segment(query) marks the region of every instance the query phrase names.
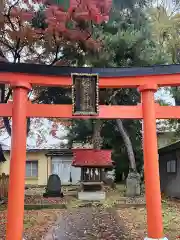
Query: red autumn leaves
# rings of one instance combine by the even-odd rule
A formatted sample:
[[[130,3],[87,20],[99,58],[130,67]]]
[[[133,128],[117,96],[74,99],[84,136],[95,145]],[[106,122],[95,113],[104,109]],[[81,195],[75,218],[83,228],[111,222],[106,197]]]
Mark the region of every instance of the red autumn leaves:
[[[24,41],[29,39],[31,43],[37,40],[45,38],[55,37],[58,43],[65,39],[72,42],[84,41],[90,47],[94,47],[96,40],[92,38],[91,33],[89,28],[87,29],[81,28],[79,23],[83,22],[87,24],[100,24],[104,22],[108,21],[112,3],[112,0],[70,0],[69,8],[66,11],[61,5],[53,3],[51,4],[44,0],[20,0],[11,5],[11,1],[7,0],[5,7],[4,16],[1,15],[1,24],[3,19],[4,21],[3,28],[7,31],[10,36],[10,38],[14,39],[19,38]],[[46,28],[36,27],[32,27],[31,23],[33,19],[37,17],[37,10],[39,5],[43,6],[42,10],[45,18]]]

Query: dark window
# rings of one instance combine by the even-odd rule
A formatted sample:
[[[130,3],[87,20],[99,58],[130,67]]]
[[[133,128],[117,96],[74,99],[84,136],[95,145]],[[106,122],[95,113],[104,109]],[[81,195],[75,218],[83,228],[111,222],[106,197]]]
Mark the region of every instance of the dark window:
[[[26,177],[38,177],[38,161],[26,161]]]
[[[167,163],[167,173],[176,173],[176,160],[168,160]]]

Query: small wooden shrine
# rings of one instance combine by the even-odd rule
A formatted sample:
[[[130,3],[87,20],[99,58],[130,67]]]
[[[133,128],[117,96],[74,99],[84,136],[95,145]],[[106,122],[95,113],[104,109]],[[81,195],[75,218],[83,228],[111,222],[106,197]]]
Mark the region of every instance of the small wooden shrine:
[[[87,200],[100,200],[105,198],[105,193],[103,189],[103,175],[104,169],[112,169],[113,167],[113,163],[111,159],[111,150],[107,150],[87,149],[74,149],[73,152],[74,157],[73,158],[72,166],[81,168],[81,177],[80,190],[78,194],[78,198],[80,199]]]

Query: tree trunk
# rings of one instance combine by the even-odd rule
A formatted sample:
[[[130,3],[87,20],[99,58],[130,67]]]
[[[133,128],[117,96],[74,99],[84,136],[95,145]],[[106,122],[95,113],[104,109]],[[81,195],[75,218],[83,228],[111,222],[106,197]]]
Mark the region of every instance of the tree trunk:
[[[124,128],[122,120],[118,119],[116,119],[117,126],[119,131],[121,135],[123,140],[126,147],[127,152],[129,160],[129,165],[130,169],[134,171],[135,173],[136,171],[136,164],[135,157],[132,144],[129,136],[125,128]],[[114,105],[117,105],[117,103],[115,99],[116,98],[112,98],[112,100],[111,100]]]
[[[93,120],[93,133],[92,140],[93,148],[96,149],[101,149],[103,142],[101,135],[101,130],[103,125],[103,121],[100,119],[96,119],[98,120]]]
[[[134,153],[131,141],[129,136],[123,125],[123,124],[122,120],[118,119],[116,119],[117,126],[120,133],[123,139],[124,143],[126,147],[129,160],[129,165],[130,169],[132,169],[135,173],[136,171],[136,165]]]
[[[130,170],[128,175],[126,179],[126,196],[130,197],[134,197],[140,195],[141,191],[140,184],[140,176],[137,171],[136,166],[135,158],[133,149],[131,141],[129,136],[123,125],[122,121],[119,119],[116,120],[119,131],[122,137],[126,147],[128,155],[129,161],[129,166]]]
[[[98,120],[93,120],[93,131],[92,140],[93,148],[99,150],[101,149],[103,142],[101,135],[101,131],[103,122],[101,119],[96,119]],[[105,176],[105,173],[106,172],[102,171],[102,177],[104,180]]]

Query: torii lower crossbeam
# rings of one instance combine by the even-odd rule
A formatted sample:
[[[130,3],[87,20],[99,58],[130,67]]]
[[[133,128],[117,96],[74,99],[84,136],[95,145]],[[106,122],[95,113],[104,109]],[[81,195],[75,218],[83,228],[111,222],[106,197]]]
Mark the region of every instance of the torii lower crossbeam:
[[[25,166],[26,156],[26,117],[33,117],[84,118],[90,118],[90,116],[84,117],[72,116],[72,106],[68,105],[57,105],[31,104],[27,99],[28,92],[32,86],[60,86],[71,87],[72,83],[71,77],[71,73],[98,73],[100,78],[99,85],[100,88],[138,88],[142,96],[142,103],[136,106],[100,106],[100,112],[97,118],[108,119],[114,119],[118,118],[125,119],[142,119],[144,127],[143,144],[144,153],[145,185],[147,213],[148,237],[145,239],[154,240],[164,240],[161,207],[161,198],[159,174],[156,127],[156,119],[165,118],[176,118],[180,119],[180,107],[164,107],[155,104],[154,95],[159,86],[180,86],[180,66],[176,65],[141,68],[81,68],[55,67],[26,64],[18,64],[0,63],[0,84],[9,84],[13,89],[13,102],[6,104],[0,104],[0,116],[12,116],[12,139],[11,158],[9,184],[7,227],[6,240],[21,240],[23,236],[24,191]]]
[[[68,105],[64,104],[60,105],[40,104],[32,104],[29,102],[27,102],[26,109],[26,117],[49,118],[76,119],[87,119],[91,118],[96,119],[132,119],[143,119],[143,114],[142,105],[140,104],[136,106],[114,106],[100,105],[99,108],[99,115],[97,116],[74,116],[72,113],[72,105]],[[155,104],[155,115],[156,119],[180,119],[180,106],[160,106],[159,104]],[[12,117],[13,102],[10,102],[6,104],[0,104],[0,113],[1,117]]]

